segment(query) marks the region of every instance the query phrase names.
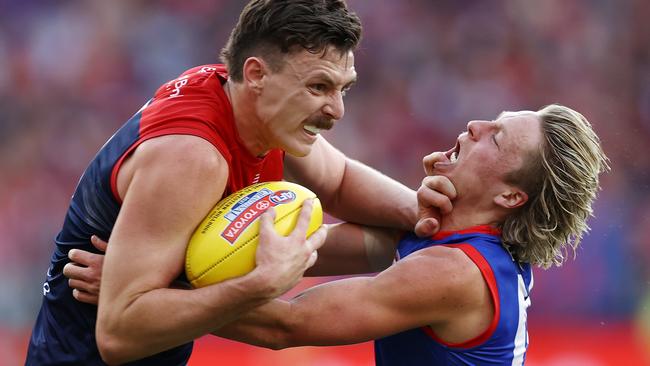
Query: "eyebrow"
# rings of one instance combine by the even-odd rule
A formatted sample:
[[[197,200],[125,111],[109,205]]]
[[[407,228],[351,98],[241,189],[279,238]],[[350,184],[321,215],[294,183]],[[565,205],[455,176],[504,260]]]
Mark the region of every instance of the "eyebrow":
[[[504,124],[502,123],[497,122],[497,120],[501,118],[506,114],[509,112],[503,111],[505,112],[501,112],[497,118],[498,119],[493,120],[494,123],[497,124],[499,131],[503,133],[503,135],[508,135],[508,133],[504,127]],[[496,140],[496,135],[495,133],[492,137],[499,150],[502,150],[500,149],[500,145]]]
[[[319,78],[330,85],[331,86],[333,86],[338,85],[334,81],[327,73],[320,71],[310,76],[310,78]],[[346,89],[349,88],[357,82],[358,78],[355,74],[354,80],[353,79],[344,85],[342,89]]]
[[[357,83],[358,79],[355,75],[355,78],[353,79],[345,85],[344,84],[344,89],[348,89],[350,88]]]

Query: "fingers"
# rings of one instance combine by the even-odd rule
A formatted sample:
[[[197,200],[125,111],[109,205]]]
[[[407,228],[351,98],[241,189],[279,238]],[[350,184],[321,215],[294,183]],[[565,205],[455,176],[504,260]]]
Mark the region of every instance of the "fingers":
[[[416,235],[423,237],[430,236],[439,231],[442,216],[448,215],[452,211],[453,207],[452,200],[456,198],[457,194],[455,187],[449,178],[439,175],[428,176],[423,179],[421,187],[417,190],[418,210],[418,214],[419,220],[414,229]],[[436,160],[435,153],[428,156],[432,160]]]
[[[68,252],[68,256],[71,262],[66,264],[63,269],[64,276],[68,278],[68,284],[73,290],[73,296],[79,301],[91,304],[97,304],[102,269],[104,256],[100,254],[96,254],[77,249],[72,249]],[[97,247],[101,250],[102,246]]]
[[[308,259],[306,268],[311,268],[316,262],[318,258],[318,253],[317,251],[313,251],[311,254],[309,259]]]
[[[313,208],[313,199],[306,199],[303,203],[299,217],[298,217],[296,225],[294,229],[291,234],[291,236],[302,238],[306,237],[306,233],[310,222]]]
[[[428,176],[430,177],[425,177],[420,188],[417,192],[418,205],[422,208],[434,207],[440,210],[441,214],[445,215],[450,213],[453,207],[452,202],[451,201],[456,198],[456,189],[448,178],[443,176]]]
[[[73,297],[78,301],[94,305],[98,305],[98,295],[91,294],[77,289],[73,289],[72,294]]]
[[[84,281],[90,281],[90,276],[88,267],[80,266],[74,263],[67,263],[63,269],[63,273],[66,278],[70,279],[74,279]]]
[[[274,224],[276,213],[275,214],[275,209],[272,207],[268,209],[259,217],[260,223],[260,234],[264,233],[265,232],[274,232]]]
[[[105,252],[107,247],[108,243],[102,240],[98,237],[96,235],[92,235],[91,238],[91,242],[95,248],[96,248],[102,252]]]
[[[300,238],[304,239],[307,235],[306,235],[311,219],[311,215],[313,208],[313,199],[306,199],[303,203],[302,207],[295,226],[293,230],[289,236],[295,239]],[[274,209],[271,207],[260,216],[260,233],[275,231],[274,226],[276,214]]]
[[[94,265],[103,262],[103,255],[93,253],[78,249],[71,249],[68,253],[68,257],[71,261],[81,265],[88,266]]]
[[[445,176],[439,175],[426,177],[422,180],[422,185],[443,194],[452,200],[456,198],[457,194],[456,189],[450,179]]]
[[[415,227],[415,232],[417,236],[422,237],[429,237],[433,235],[438,232],[439,228],[439,221],[434,218],[426,218],[419,220]]]
[[[75,279],[69,279],[68,282],[69,286],[74,289],[90,294],[97,296],[99,292],[99,288],[97,286],[93,285],[92,285],[88,282]]]
[[[314,250],[314,251],[320,248],[325,242],[325,240],[327,236],[327,228],[322,226],[320,228],[310,235],[308,239],[306,240],[306,244],[309,248],[310,250]]]
[[[447,157],[446,157],[444,152],[433,152],[423,158],[423,165],[426,175],[433,175],[433,171],[435,163],[442,161],[448,161]]]
[[[98,305],[99,286],[98,282],[89,281],[92,278],[91,269],[79,266],[73,263],[69,263],[64,266],[63,272],[66,277],[69,278],[68,283],[72,290],[72,294],[74,298],[81,302]]]
[[[318,230],[311,234],[306,242],[307,249],[312,251],[308,260],[306,268],[310,268],[316,263],[318,256],[317,250],[324,244],[327,236],[327,226],[321,226]]]
[[[445,215],[450,213],[453,207],[452,203],[449,197],[436,191],[425,188],[426,189],[418,189],[417,194],[418,203],[421,209],[425,209],[434,208],[438,209],[441,214]]]

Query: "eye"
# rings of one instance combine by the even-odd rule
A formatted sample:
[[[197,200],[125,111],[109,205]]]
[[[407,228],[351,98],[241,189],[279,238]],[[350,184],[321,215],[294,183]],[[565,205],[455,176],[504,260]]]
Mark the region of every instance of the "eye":
[[[318,93],[323,93],[327,91],[327,85],[323,83],[316,83],[314,84],[309,85],[309,86],[310,89]]]
[[[497,147],[498,148],[500,149],[500,147],[498,143],[497,142],[496,138],[496,134],[493,134],[492,137],[492,139],[494,143]]]

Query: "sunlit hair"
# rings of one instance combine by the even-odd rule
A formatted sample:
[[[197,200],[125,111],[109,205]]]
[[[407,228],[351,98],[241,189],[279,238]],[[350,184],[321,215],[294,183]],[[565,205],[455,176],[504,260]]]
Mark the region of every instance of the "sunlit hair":
[[[269,64],[273,72],[279,72],[283,65],[283,56],[292,52],[306,50],[315,54],[327,51],[331,45],[342,54],[355,49],[361,38],[361,23],[356,14],[348,10],[344,0],[252,0],[244,7],[237,24],[233,30],[227,43],[221,52],[221,59],[227,66],[231,79],[237,82],[243,81],[243,66],[246,59],[252,56],[260,57]]]
[[[529,200],[524,206],[506,219],[502,225],[502,240],[515,259],[547,268],[554,264],[560,266],[566,259],[569,251],[574,255],[583,235],[589,228],[586,221],[592,214],[592,204],[599,189],[599,174],[609,169],[608,160],[601,148],[599,138],[594,132],[589,122],[579,113],[565,106],[553,104],[536,111],[541,124],[542,142],[539,150],[531,153],[525,160],[524,166],[507,177],[508,181],[517,185],[529,195]]]

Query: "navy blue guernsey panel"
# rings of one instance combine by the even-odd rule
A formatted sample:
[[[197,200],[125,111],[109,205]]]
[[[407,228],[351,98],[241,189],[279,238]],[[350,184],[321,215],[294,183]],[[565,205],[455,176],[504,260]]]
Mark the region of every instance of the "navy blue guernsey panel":
[[[111,188],[111,174],[114,166],[122,156],[140,137],[141,110],[135,115],[104,145],[91,162],[82,176],[76,188],[68,209],[62,229],[55,238],[55,248],[43,287],[43,302],[32,333],[25,365],[104,365],[97,349],[95,338],[96,306],[80,302],[72,297],[72,291],[63,273],[63,268],[69,261],[67,256],[70,249],[77,248],[88,251],[97,252],[90,242],[91,235],[95,234],[104,239],[108,239],[120,209],[120,203],[116,201]],[[131,365],[185,365],[191,353],[192,342],[179,347],[133,363]]]

